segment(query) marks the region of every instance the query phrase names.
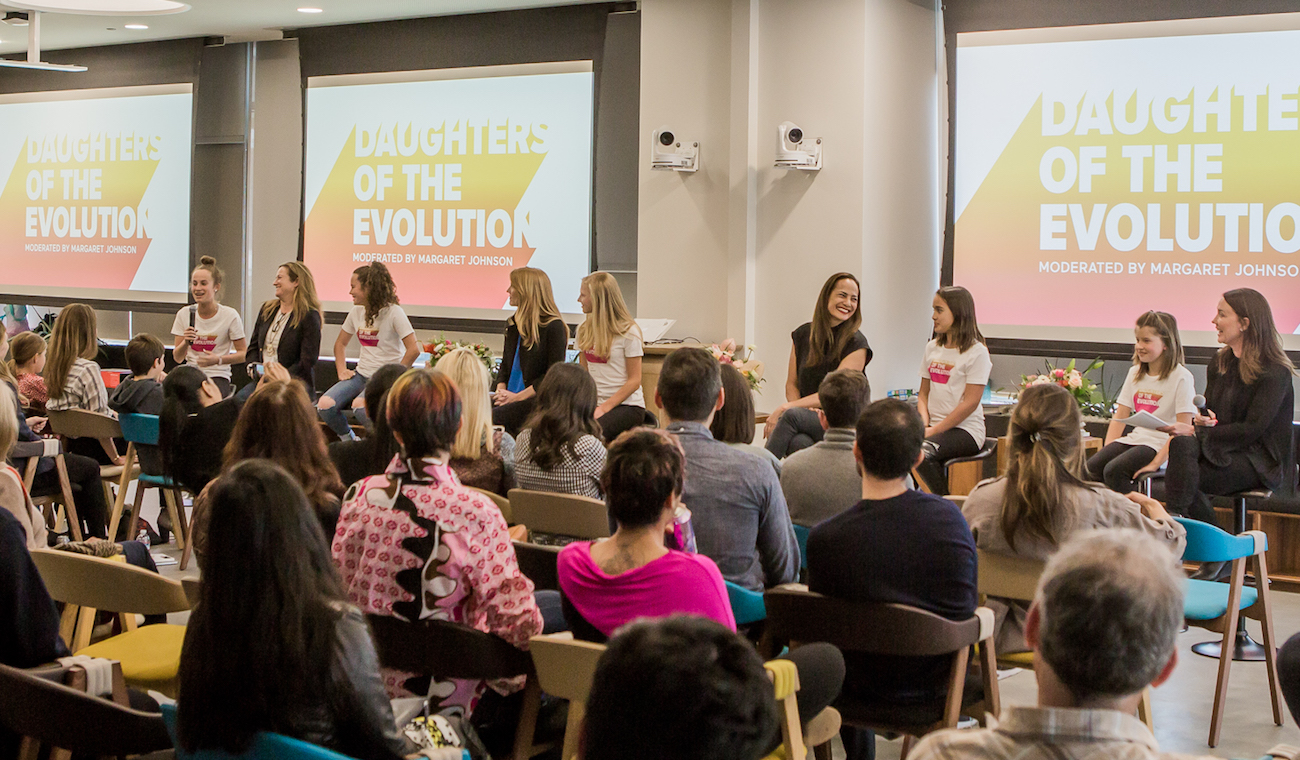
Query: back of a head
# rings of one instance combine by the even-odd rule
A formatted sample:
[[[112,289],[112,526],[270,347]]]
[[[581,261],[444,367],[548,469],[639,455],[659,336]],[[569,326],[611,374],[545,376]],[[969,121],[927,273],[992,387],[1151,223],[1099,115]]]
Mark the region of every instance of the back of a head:
[[[710,430],[715,439],[727,443],[751,444],[756,431],[753,396],[747,380],[741,372],[732,364],[720,363],[720,372],[724,397],[724,406],[716,412],[710,426]]]
[[[549,470],[562,461],[564,448],[577,458],[576,444],[583,435],[592,435],[600,440],[601,430],[594,415],[597,404],[597,390],[591,374],[574,364],[556,363],[549,368],[537,390],[535,410],[526,423],[530,436],[529,440],[532,462],[544,470]]]
[[[460,393],[463,419],[451,451],[453,457],[476,459],[481,455],[484,445],[491,452],[494,447],[491,433],[492,425],[492,404],[488,389],[489,383],[488,371],[475,352],[468,348],[458,347],[440,358],[434,367],[439,371],[447,374],[455,384]]]
[[[1004,536],[1014,551],[1017,534],[1022,533],[1056,544],[1064,537],[1074,519],[1066,489],[1087,487],[1082,479],[1083,463],[1080,415],[1077,402],[1069,392],[1055,384],[1030,385],[1021,392],[1009,424],[1009,466],[1007,471],[1001,518]]]
[[[1040,618],[1038,652],[1080,706],[1134,694],[1151,684],[1166,666],[1175,648],[1177,635],[1183,623],[1185,579],[1176,559],[1165,544],[1137,530],[1115,528],[1077,533],[1051,558],[1041,578],[1036,597]]]
[[[662,365],[658,387],[658,391],[665,413],[673,420],[683,422],[704,422],[714,410],[722,384],[719,363],[708,350],[697,348],[682,348],[670,353]]]
[[[10,365],[15,375],[17,368],[29,362],[38,355],[47,351],[47,343],[44,338],[34,331],[29,330],[18,334],[11,340],[10,349]]]
[[[898,399],[886,398],[868,405],[859,417],[856,426],[856,441],[863,471],[880,480],[893,480],[907,476],[915,465],[920,454],[924,436],[924,425],[917,410],[909,404]]]
[[[159,338],[147,333],[140,333],[133,337],[128,343],[124,351],[127,364],[133,376],[139,378],[148,374],[153,368],[158,359],[164,358],[165,347]]]
[[[224,467],[228,470],[241,461],[252,459],[265,459],[277,464],[291,474],[306,491],[312,503],[318,506],[326,499],[325,494],[342,495],[343,487],[335,467],[330,459],[316,413],[302,384],[293,379],[263,383],[248,399],[241,410],[233,432],[224,452]]]
[[[672,495],[680,496],[684,482],[685,457],[679,442],[663,430],[644,428],[626,432],[618,437],[609,449],[604,469],[601,475],[601,487],[605,494],[609,513],[622,527],[633,528],[656,524]]]
[[[820,384],[818,394],[827,425],[832,428],[844,428],[853,427],[864,409],[870,402],[870,384],[862,370],[840,369],[829,373]]]
[[[389,426],[403,442],[404,455],[408,458],[426,458],[450,451],[461,423],[461,397],[456,385],[448,375],[435,369],[411,369],[398,378],[389,392],[385,412]]]
[[[401,448],[394,437],[385,412],[388,393],[395,382],[409,368],[399,363],[391,363],[382,366],[372,374],[366,385],[364,393],[364,405],[373,425],[371,456],[371,469],[381,473]]]
[[[159,416],[159,445],[164,472],[168,476],[179,479],[184,473],[179,472],[176,466],[179,449],[185,441],[184,429],[188,415],[195,413],[201,408],[200,391],[207,378],[203,371],[194,366],[186,364],[179,366],[169,373],[162,384],[163,392],[163,403]],[[202,484],[195,483],[191,484],[202,488]]]
[[[777,714],[772,685],[755,650],[746,640],[716,622],[697,617],[677,616],[628,624],[614,636],[600,659],[588,700],[583,740],[582,760],[758,760],[771,746],[777,731]]]

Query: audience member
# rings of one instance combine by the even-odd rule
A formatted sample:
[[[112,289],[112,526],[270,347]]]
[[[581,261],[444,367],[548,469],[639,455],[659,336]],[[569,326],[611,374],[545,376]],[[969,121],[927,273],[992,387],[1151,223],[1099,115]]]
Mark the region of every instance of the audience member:
[[[258,363],[279,363],[287,369],[291,377],[301,382],[312,401],[316,398],[314,369],[320,355],[322,320],[322,308],[311,271],[302,262],[290,261],[279,266],[273,284],[275,298],[266,301],[259,310],[248,344],[244,359],[251,366]],[[257,372],[253,370],[249,374],[255,381]]]
[[[164,396],[161,382],[164,376],[164,359],[165,347],[161,341],[153,335],[142,333],[131,338],[125,349],[125,358],[132,375],[117,386],[109,397],[108,404],[111,409],[119,414],[129,414],[133,413],[157,415],[161,412]]]
[[[199,368],[214,382],[225,398],[234,390],[231,381],[231,365],[242,363],[246,355],[247,341],[242,320],[238,311],[219,302],[225,275],[212,256],[203,256],[191,274],[190,293],[195,303],[179,310],[173,323],[172,334],[176,338],[172,356],[176,362]]]
[[[462,486],[449,465],[450,453],[461,418],[461,400],[455,384],[443,372],[415,369],[402,375],[390,390],[385,412],[403,451],[383,475],[367,478],[351,486],[345,498],[331,552],[349,599],[364,611],[412,621],[429,618],[455,621],[500,636],[517,647],[526,648],[530,637],[543,631],[543,618],[533,595],[533,585],[519,570],[504,518],[494,503],[485,495]],[[484,683],[450,682],[430,683],[427,677],[385,670],[385,684],[390,697],[430,694],[432,712],[453,711],[467,716],[484,689]]]
[[[691,509],[698,551],[714,561],[725,579],[752,591],[797,580],[800,563],[799,550],[778,479],[766,461],[714,439],[708,428],[714,414],[725,402],[718,361],[705,349],[681,348],[671,353],[663,363],[656,398],[668,418],[667,430],[677,436],[687,456],[683,500]]]
[[[715,439],[738,449],[752,453],[769,462],[779,477],[782,469],[782,461],[762,446],[752,443],[756,432],[754,405],[752,391],[743,374],[732,364],[720,363],[722,386],[725,396],[724,404],[715,414],[709,429]]]
[[[814,411],[820,404],[817,392],[823,378],[836,368],[863,371],[873,356],[865,335],[860,332],[859,283],[851,273],[841,272],[831,276],[822,287],[810,322],[803,324],[792,333],[792,345],[785,388],[786,401],[771,412],[765,427],[766,447],[779,459],[822,440],[823,430]]]
[[[11,466],[6,463],[0,465],[0,510],[8,511],[22,526],[27,538],[28,550],[48,547],[48,530],[43,515],[34,505],[24,485],[21,474]],[[0,452],[10,453],[18,441],[18,416],[20,411],[17,407],[14,394],[0,386]]]
[[[570,334],[555,302],[549,276],[540,268],[522,267],[510,271],[509,305],[516,307],[516,312],[507,319],[502,358],[495,381],[495,391],[492,395],[494,424],[502,425],[511,436],[518,436],[522,427],[534,411],[539,386],[551,367],[564,363]]]
[[[1033,672],[1038,684],[1037,707],[1005,707],[994,728],[940,731],[924,737],[908,754],[909,760],[984,759],[1057,760],[1070,757],[1106,757],[1151,760],[1188,757],[1161,752],[1154,736],[1134,714],[1145,688],[1159,686],[1171,676],[1178,659],[1176,639],[1183,622],[1185,579],[1177,564],[1159,541],[1133,530],[1105,530],[1077,534],[1049,561],[1027,620],[1026,635],[1035,653]]]
[[[48,398],[48,392],[45,380],[42,374],[46,364],[47,344],[44,338],[36,332],[28,330],[17,335],[12,339],[9,365],[10,373],[16,378],[19,395],[24,406],[34,414],[45,415]]]
[[[47,407],[50,411],[73,409],[83,409],[116,418],[116,413],[108,406],[106,389],[99,366],[94,360],[99,352],[96,312],[87,304],[73,303],[64,307],[56,318],[49,342],[49,359],[45,372],[49,395]],[[124,461],[111,438],[96,442],[89,439],[73,439],[68,442],[68,449],[74,453],[93,458],[101,464],[121,465]]]
[[[581,367],[571,364],[557,364],[552,366],[540,384],[535,399],[535,411],[518,437],[515,447],[515,473],[519,488],[573,494],[602,500],[601,474],[606,464],[606,449],[601,440],[601,429],[594,415],[597,395],[594,380]]]
[[[355,758],[395,760],[414,750],[400,735],[379,673],[378,660],[363,613],[347,601],[317,517],[295,478],[273,463],[255,459],[236,464],[210,489],[209,537],[223,550],[210,554],[204,567],[199,599],[190,616],[181,657],[177,731],[178,747],[191,754],[205,749],[243,754],[258,731],[272,731],[317,744]]]
[[[385,364],[373,373],[367,383],[363,397],[367,415],[372,421],[373,430],[367,437],[354,440],[338,440],[328,443],[328,453],[336,468],[345,489],[352,484],[366,477],[382,474],[401,449],[393,434],[384,411],[388,393],[393,384],[409,368],[399,363]]]
[[[220,390],[212,380],[195,366],[183,365],[170,372],[163,383],[164,401],[160,417],[159,445],[164,473],[192,493],[200,493],[220,472],[223,451],[236,425],[242,400],[236,398],[222,399]]]
[[[1134,528],[1153,536],[1177,557],[1182,555],[1187,531],[1167,513],[1158,501],[1133,492],[1123,496],[1096,483],[1085,483],[1079,405],[1068,391],[1054,384],[1030,386],[1021,393],[1009,424],[1009,467],[1005,476],[982,482],[969,495],[962,510],[980,550],[1045,561],[1076,532],[1096,528]],[[994,646],[1000,654],[1026,650],[1023,632],[1027,610],[1022,603],[991,598],[989,606],[998,613],[998,636]]]
[[[482,361],[473,350],[460,346],[439,359],[435,369],[448,375],[455,384],[461,396],[462,420],[451,449],[451,465],[462,484],[505,496],[515,485],[514,467],[515,455],[515,440],[503,429],[493,425],[491,401],[488,391],[488,372]]]
[[[839,514],[862,499],[862,480],[853,451],[856,436],[855,425],[862,411],[870,401],[870,387],[866,376],[857,370],[847,369],[833,371],[823,379],[818,390],[821,406],[817,413],[825,432],[822,440],[810,447],[793,453],[784,460],[781,476],[781,485],[793,522],[810,528],[824,520]]]
[[[60,621],[59,614],[30,555],[34,540],[31,521],[25,521],[7,509],[0,509],[0,608],[10,611],[0,618],[0,663],[16,668],[29,668],[51,662],[71,654],[59,633]],[[36,520],[42,530],[44,521]]]
[[[910,471],[921,460],[924,425],[916,409],[901,400],[887,399],[870,404],[858,419],[854,452],[862,469],[861,502],[812,529],[807,543],[810,590],[829,596],[859,602],[902,604],[923,609],[953,620],[969,619],[977,606],[976,553],[973,538],[957,507],[941,497],[908,489]],[[858,701],[916,706],[941,700],[946,693],[951,657],[895,657],[848,652],[845,691]],[[846,727],[841,733],[849,760],[874,756],[874,737],[870,731]]]
[[[1300,688],[1300,633],[1292,635],[1283,645],[1278,652],[1277,661],[1278,678],[1281,691],[1283,695],[1294,720],[1300,722]]]
[[[367,380],[384,364],[399,363],[411,367],[420,352],[410,321],[401,306],[391,274],[383,263],[375,261],[353,270],[350,293],[354,303],[335,342],[334,352],[338,381],[319,399],[317,406],[321,417],[338,437],[345,440],[355,438],[345,416],[345,410],[363,393]],[[348,368],[345,351],[353,335],[358,335],[360,353],[355,372]]]
[[[642,381],[643,340],[641,331],[627,308],[616,280],[610,273],[597,271],[583,279],[580,288],[579,302],[586,318],[577,330],[576,345],[581,354],[581,365],[591,373],[597,387],[598,403],[595,415],[601,426],[604,440],[611,441],[626,430],[644,424],[646,418]]]

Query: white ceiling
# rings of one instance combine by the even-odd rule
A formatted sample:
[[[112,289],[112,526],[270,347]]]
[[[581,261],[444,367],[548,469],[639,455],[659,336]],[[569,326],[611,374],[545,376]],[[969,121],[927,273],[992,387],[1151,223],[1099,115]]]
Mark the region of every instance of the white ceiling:
[[[418,17],[589,3],[598,0],[185,0],[193,7],[184,13],[133,17],[89,15],[43,14],[41,20],[41,50],[52,50],[201,36],[225,36],[228,42],[279,39],[281,30],[299,28]],[[0,54],[25,52],[27,48],[27,28],[0,24]],[[296,9],[303,6],[320,7],[324,12],[317,14],[300,13]],[[150,27],[146,30],[125,30],[125,23],[143,23]],[[14,10],[0,0],[0,11]]]

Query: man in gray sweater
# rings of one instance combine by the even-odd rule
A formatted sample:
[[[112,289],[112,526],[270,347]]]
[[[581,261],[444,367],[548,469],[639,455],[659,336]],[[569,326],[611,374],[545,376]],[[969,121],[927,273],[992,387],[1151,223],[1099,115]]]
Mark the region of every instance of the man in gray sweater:
[[[853,453],[856,421],[870,401],[870,388],[867,378],[861,371],[845,369],[832,372],[824,378],[817,391],[822,408],[818,411],[825,433],[823,440],[786,458],[783,462],[780,484],[793,522],[809,528],[848,509],[861,499],[861,479]]]

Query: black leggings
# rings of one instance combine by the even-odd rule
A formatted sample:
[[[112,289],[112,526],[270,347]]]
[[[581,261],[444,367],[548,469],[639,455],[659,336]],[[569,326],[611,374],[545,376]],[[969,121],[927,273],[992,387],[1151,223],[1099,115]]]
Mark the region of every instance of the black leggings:
[[[494,407],[492,412],[493,424],[502,426],[513,437],[517,437],[536,407],[536,395],[529,398]]]
[[[825,432],[816,410],[799,407],[791,407],[781,414],[770,437],[766,440],[765,447],[779,459],[783,459],[791,454],[822,441]]]
[[[1172,436],[1165,480],[1166,508],[1175,515],[1183,515],[1212,524],[1217,524],[1209,495],[1227,495],[1266,486],[1243,451],[1234,452],[1228,455],[1226,464],[1221,466],[1212,463],[1203,456],[1199,439],[1195,436]]]
[[[1158,452],[1149,446],[1126,444],[1115,441],[1105,446],[1088,459],[1086,466],[1089,479],[1095,482],[1104,482],[1109,489],[1121,494],[1127,494],[1135,489],[1134,480],[1135,473],[1152,462]]]
[[[983,442],[977,442],[968,431],[954,427],[934,435],[925,440],[922,449],[925,456],[917,469],[932,493],[939,495],[947,495],[948,491],[945,463],[951,459],[974,456],[979,453]]]
[[[64,457],[70,483],[74,488],[74,501],[78,516],[83,524],[86,537],[107,538],[108,507],[100,475],[100,465],[92,458],[71,453],[65,453]],[[37,473],[33,479],[31,492],[33,496],[46,496],[60,493],[57,469],[53,467],[46,471]],[[98,449],[98,441],[92,441]]]
[[[621,404],[600,417],[597,421],[601,428],[604,440],[607,444],[612,442],[619,435],[628,430],[646,424],[646,411],[644,407]]]

